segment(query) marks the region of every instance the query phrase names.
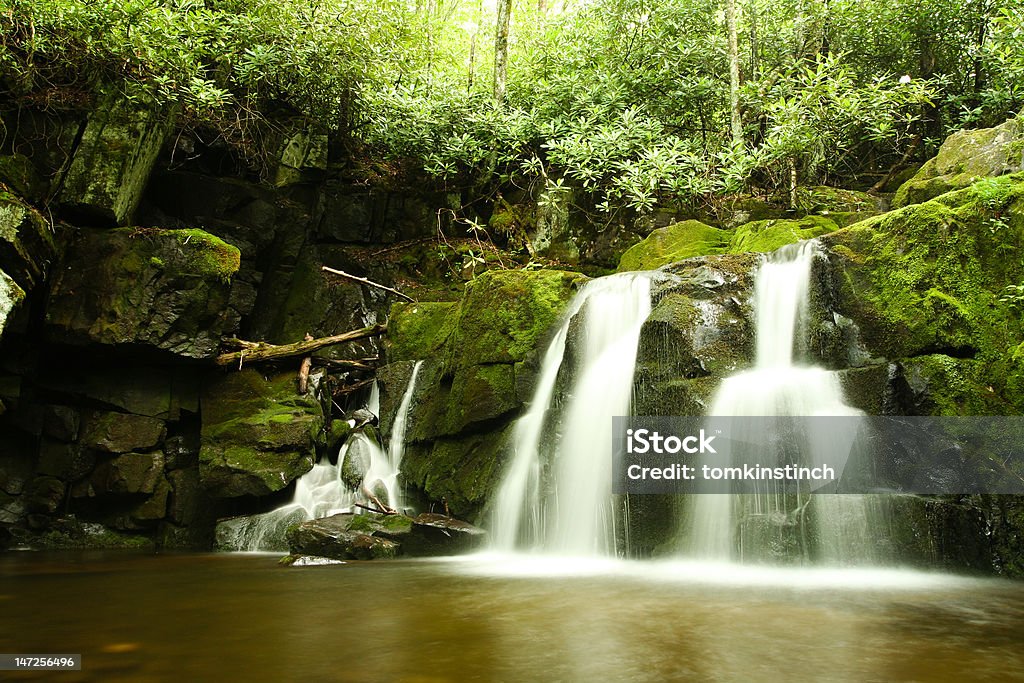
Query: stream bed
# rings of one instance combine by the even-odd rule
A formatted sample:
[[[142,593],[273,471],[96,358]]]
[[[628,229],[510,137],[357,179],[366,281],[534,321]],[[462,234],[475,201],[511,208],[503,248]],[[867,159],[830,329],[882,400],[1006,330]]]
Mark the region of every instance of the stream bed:
[[[263,680],[446,682],[483,681],[1024,681],[1024,583],[895,570],[780,569],[686,563],[557,560],[516,556],[487,556],[431,561],[397,561],[285,568],[270,554],[139,554],[106,552],[0,553],[0,653],[82,653],[82,672],[4,673],[5,679],[78,681]]]

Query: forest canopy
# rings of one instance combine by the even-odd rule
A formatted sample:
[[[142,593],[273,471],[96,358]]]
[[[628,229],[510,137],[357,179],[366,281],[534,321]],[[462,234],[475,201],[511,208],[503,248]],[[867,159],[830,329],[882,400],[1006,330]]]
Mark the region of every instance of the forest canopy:
[[[667,197],[689,200],[754,188],[781,190],[799,183],[845,183],[883,171],[903,159],[927,157],[952,130],[996,124],[1019,111],[1024,94],[1024,7],[1020,0],[578,0],[0,0],[0,84],[9,107],[80,108],[112,91],[144,106],[173,110],[181,125],[205,131],[256,157],[267,129],[303,121],[354,154],[387,160],[454,186],[515,181],[546,189],[549,197],[570,186],[592,196],[596,208],[648,210]]]

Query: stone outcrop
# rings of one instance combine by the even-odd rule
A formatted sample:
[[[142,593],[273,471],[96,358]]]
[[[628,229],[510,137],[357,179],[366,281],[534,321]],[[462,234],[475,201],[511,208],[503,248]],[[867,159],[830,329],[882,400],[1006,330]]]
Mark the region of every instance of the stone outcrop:
[[[924,164],[915,175],[899,188],[893,200],[893,208],[899,208],[912,204],[924,202],[950,191],[964,188],[983,178],[998,176],[1024,170],[1024,124],[1018,119],[1011,119],[997,127],[977,130],[963,130],[953,134],[942,144],[937,155]]]
[[[47,310],[47,331],[54,340],[72,344],[141,345],[192,358],[209,358],[216,354],[222,336],[235,332],[238,321],[228,310],[232,276],[239,270],[240,256],[238,249],[201,230],[167,230],[147,228],[123,228],[112,230],[81,229],[70,242],[67,260],[75,266],[62,269],[53,280]]]
[[[316,455],[316,444],[324,422],[322,408],[316,400],[298,394],[294,375],[290,373],[266,379],[255,369],[247,369],[222,376],[208,387],[202,398],[202,444],[199,460],[201,481],[208,493],[219,497],[260,496],[281,490],[296,478],[312,468]]]

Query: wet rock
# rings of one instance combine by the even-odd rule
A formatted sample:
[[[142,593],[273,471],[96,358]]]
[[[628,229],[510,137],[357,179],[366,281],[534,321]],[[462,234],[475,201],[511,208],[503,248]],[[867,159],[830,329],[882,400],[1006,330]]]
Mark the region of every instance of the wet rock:
[[[967,187],[982,178],[998,176],[1024,170],[1024,124],[1018,119],[1011,119],[997,127],[977,130],[964,130],[953,134],[942,144],[937,155],[924,164],[915,176],[901,186],[893,199],[893,207],[898,208],[927,201],[945,193]]]
[[[99,411],[90,411],[83,419],[80,442],[82,446],[109,453],[122,453],[153,448],[160,442],[165,432],[165,423],[160,419],[124,413]]]
[[[200,454],[200,474],[206,491],[217,497],[235,497],[245,495],[265,495],[281,489],[312,468],[323,422],[322,408],[315,399],[297,394],[295,373],[285,373],[267,380],[255,369],[247,369],[223,375],[204,392],[202,407],[202,444]]]
[[[365,532],[351,530],[355,515],[341,514],[329,517],[305,522],[288,530],[287,537],[290,553],[300,555],[311,555],[342,560],[360,560],[389,559],[397,556],[400,543],[382,536],[374,535],[374,531],[369,529]]]
[[[291,553],[299,555],[313,555],[338,559],[380,559],[398,556],[425,556],[448,555],[473,549],[479,546],[484,536],[484,531],[468,523],[442,515],[425,513],[413,518],[403,515],[363,515],[341,514],[302,523],[288,530],[288,540]]]
[[[444,209],[458,209],[460,203],[458,196],[437,192],[394,192],[382,187],[359,188],[330,181],[321,187],[323,209],[317,220],[317,233],[322,240],[346,243],[384,243],[430,236],[436,233],[438,226],[438,211]]]
[[[159,153],[173,124],[173,119],[167,112],[140,110],[123,101],[107,100],[92,111],[70,165],[64,176],[59,200],[66,210],[78,217],[105,225],[126,225],[130,224]]]
[[[145,345],[186,357],[209,358],[217,353],[221,336],[234,332],[238,320],[230,315],[227,308],[231,279],[239,267],[239,253],[236,248],[200,230],[119,229],[106,231],[80,230],[68,251],[67,267],[57,274],[52,284],[46,319],[48,333],[55,340],[74,344]]]

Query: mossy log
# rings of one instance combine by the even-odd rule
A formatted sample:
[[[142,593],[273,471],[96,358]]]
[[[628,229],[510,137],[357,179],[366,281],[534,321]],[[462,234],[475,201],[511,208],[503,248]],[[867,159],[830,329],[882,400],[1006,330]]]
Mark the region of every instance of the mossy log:
[[[307,340],[285,345],[275,345],[262,342],[248,342],[240,340],[232,340],[233,344],[244,347],[239,351],[220,354],[215,360],[218,365],[232,365],[236,363],[241,367],[245,362],[264,361],[306,355],[324,347],[380,335],[384,333],[388,327],[384,324],[379,324],[357,330],[322,338]]]

